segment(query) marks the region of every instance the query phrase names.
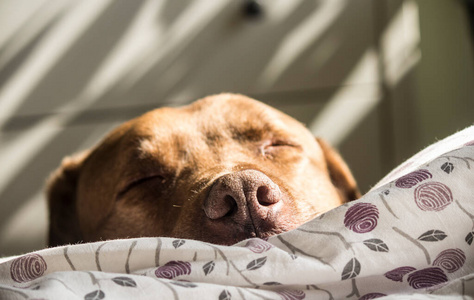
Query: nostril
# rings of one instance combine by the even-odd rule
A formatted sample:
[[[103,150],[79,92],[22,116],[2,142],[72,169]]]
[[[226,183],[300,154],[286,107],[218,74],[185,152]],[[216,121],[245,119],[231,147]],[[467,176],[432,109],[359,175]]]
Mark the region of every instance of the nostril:
[[[228,195],[226,195],[224,199],[225,207],[226,210],[229,210],[222,216],[225,217],[230,216],[234,214],[237,210],[237,204],[235,200],[232,196]]]
[[[268,186],[260,186],[257,190],[256,194],[257,198],[259,204],[263,206],[268,206],[273,204],[279,201],[277,197]]]
[[[211,219],[218,219],[234,215],[238,210],[238,204],[235,196],[227,190],[221,186],[217,184],[211,191],[203,205],[204,213]]]

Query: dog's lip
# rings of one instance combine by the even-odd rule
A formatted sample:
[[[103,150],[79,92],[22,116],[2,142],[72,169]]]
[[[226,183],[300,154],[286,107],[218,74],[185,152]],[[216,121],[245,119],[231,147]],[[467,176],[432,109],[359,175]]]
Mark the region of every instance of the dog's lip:
[[[265,239],[292,229],[291,224],[279,223],[277,224],[273,222],[270,224],[265,224],[265,220],[258,220],[256,225],[253,221],[248,221],[242,224],[237,222],[230,224],[223,224],[224,220],[215,220],[207,219],[208,224],[208,228],[207,232],[213,232],[213,234],[207,238],[203,238],[203,240],[207,240],[213,243],[224,245],[231,245],[246,239],[255,238]]]
[[[278,229],[267,231],[257,231],[259,230],[243,232],[231,234],[226,234],[225,237],[222,237],[214,235],[209,239],[203,238],[203,240],[207,240],[212,243],[223,245],[232,245],[239,242],[250,238],[254,238],[267,239],[278,234],[286,232],[288,230]]]
[[[256,237],[260,238],[261,239],[265,239],[270,237],[287,231],[280,228],[275,228],[273,229],[268,231],[264,231],[260,232],[256,231]]]

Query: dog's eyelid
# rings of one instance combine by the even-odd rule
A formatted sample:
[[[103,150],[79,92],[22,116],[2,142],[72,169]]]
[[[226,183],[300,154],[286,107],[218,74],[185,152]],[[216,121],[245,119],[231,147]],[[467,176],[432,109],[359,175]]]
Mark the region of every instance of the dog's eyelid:
[[[296,145],[294,143],[286,141],[282,141],[279,140],[272,142],[273,143],[269,146],[287,146],[296,147]]]
[[[271,147],[286,146],[298,148],[302,147],[297,143],[289,139],[272,139],[272,140],[267,143],[266,143],[265,147]]]
[[[299,150],[303,149],[302,148],[299,144],[287,139],[273,139],[265,142],[263,144],[260,149],[260,153],[264,155],[268,155],[274,151],[278,151],[278,149],[291,148]]]
[[[151,175],[139,177],[135,179],[128,180],[124,186],[125,187],[119,188],[118,194],[117,192],[116,200],[118,200],[122,198],[122,196],[135,187],[150,180],[157,180],[161,179],[161,183],[165,182],[167,180],[166,179],[163,175],[159,174],[153,174],[155,175]]]

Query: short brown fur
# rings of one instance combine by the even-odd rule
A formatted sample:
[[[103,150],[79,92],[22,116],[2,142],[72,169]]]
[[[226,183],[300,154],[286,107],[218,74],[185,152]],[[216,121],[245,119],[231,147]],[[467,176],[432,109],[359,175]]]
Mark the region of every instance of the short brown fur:
[[[195,239],[220,244],[231,244],[250,237],[266,237],[292,229],[322,213],[360,196],[355,181],[346,165],[338,154],[322,140],[313,138],[310,132],[300,123],[275,109],[241,95],[222,94],[202,99],[186,107],[157,109],[125,123],[113,131],[95,148],[65,159],[49,180],[47,192],[50,214],[49,246],[117,238],[158,236]],[[256,201],[258,214],[248,208],[242,215],[229,217],[231,211],[215,219],[208,217],[216,212],[209,199],[211,194],[221,195],[221,191],[211,192],[222,178],[238,182],[255,179],[271,186],[270,192],[278,195],[278,206],[267,203],[261,207]],[[256,215],[263,215],[262,220],[256,220]]]

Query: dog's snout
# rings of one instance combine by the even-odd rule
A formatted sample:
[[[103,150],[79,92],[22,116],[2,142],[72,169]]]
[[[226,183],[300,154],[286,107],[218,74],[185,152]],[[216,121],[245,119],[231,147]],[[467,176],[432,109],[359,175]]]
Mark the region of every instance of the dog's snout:
[[[218,178],[212,186],[207,198],[205,199],[203,207],[206,214],[210,219],[219,219],[225,217],[231,217],[238,221],[243,221],[256,218],[265,219],[272,213],[279,209],[279,203],[282,195],[279,187],[271,179],[261,172],[254,170],[246,170],[238,172],[231,173]]]

